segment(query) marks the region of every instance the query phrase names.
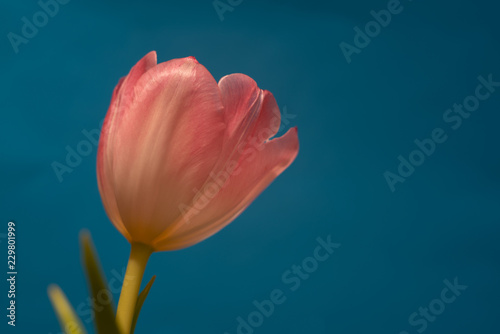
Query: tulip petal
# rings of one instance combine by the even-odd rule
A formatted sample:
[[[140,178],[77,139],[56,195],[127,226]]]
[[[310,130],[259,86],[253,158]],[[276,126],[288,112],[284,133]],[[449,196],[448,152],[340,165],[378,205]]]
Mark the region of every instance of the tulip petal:
[[[255,81],[251,78],[243,74],[232,74],[222,78],[219,82],[224,106],[225,121],[227,125],[224,146],[230,150],[239,149],[244,146],[255,136],[257,131],[265,132],[263,137],[260,133],[260,138],[256,138],[259,144],[270,138],[276,134],[279,128],[280,122],[280,112],[277,104],[272,94],[267,91],[259,89]]]
[[[97,177],[99,190],[108,216],[118,230],[130,241],[132,237],[123,224],[117,205],[112,182],[112,171],[110,164],[104,163],[110,159],[109,150],[104,149],[105,145],[101,144],[110,142],[115,133],[113,127],[118,123],[117,119],[125,110],[128,101],[132,98],[134,86],[144,73],[156,65],[157,61],[157,56],[155,51],[151,51],[138,62],[131,70],[127,76],[120,79],[113,93],[109,109],[102,127],[97,157]]]
[[[102,145],[106,155],[106,167],[112,177],[111,184],[116,195],[116,203],[120,219],[130,236],[129,241],[148,243],[180,215],[178,208],[179,204],[190,200],[196,193],[196,188],[203,185],[208,175],[215,165],[222,149],[223,134],[225,126],[220,93],[217,84],[209,72],[192,57],[169,61],[150,68],[136,81],[130,91],[125,88],[128,78],[123,83],[119,95],[125,94],[126,112],[118,112],[109,126],[114,135],[104,138]],[[113,221],[119,230],[120,223]]]
[[[99,192],[100,192],[104,207],[108,216],[120,233],[130,240],[130,235],[123,224],[121,220],[117,205],[112,182],[112,172],[108,163],[107,163],[107,150],[104,149],[105,145],[101,143],[106,143],[109,141],[110,131],[110,127],[116,114],[118,99],[118,94],[125,78],[121,78],[114,90],[112,97],[111,103],[105,118],[101,131],[98,148],[97,157],[97,177]]]
[[[151,51],[145,56],[133,67],[129,73],[124,79],[120,93],[120,107],[127,108],[129,104],[134,97],[135,86],[142,76],[149,70],[157,65],[157,55],[155,51]]]
[[[281,118],[279,108],[274,97],[270,92],[259,89],[254,80],[247,76],[242,74],[233,74],[225,77],[220,80],[219,85],[221,92],[224,105],[224,112],[226,127],[224,138],[223,150],[219,159],[211,174],[215,174],[222,170],[227,170],[228,164],[240,160],[241,156],[244,152],[246,147],[250,145],[260,151],[264,143],[270,138],[276,134],[279,129]],[[171,233],[173,229],[162,234]],[[208,177],[206,182],[211,181]]]
[[[262,92],[258,87],[255,81],[251,78],[242,74],[233,74],[223,77],[218,84],[221,91],[224,107],[225,122],[227,126],[225,134],[227,138],[239,138],[253,128],[254,123],[260,113]]]
[[[131,70],[128,75],[120,79],[118,84],[114,90],[111,102],[103,127],[102,131],[104,135],[108,134],[111,131],[110,126],[118,123],[116,119],[119,114],[121,114],[127,106],[133,96],[134,86],[144,73],[156,65],[157,59],[156,52],[152,51],[142,58]]]
[[[198,210],[190,211],[190,215],[184,217],[184,222],[173,234],[154,245],[155,249],[159,251],[181,249],[192,245],[214,234],[234,220],[272,181],[290,165],[298,154],[298,142],[297,129],[293,128],[281,137],[267,142],[262,146],[247,146],[239,161],[237,166],[232,172],[222,171],[201,190],[201,195],[207,198],[206,205]],[[227,175],[227,180],[222,187],[218,186]]]
[[[227,170],[229,164],[234,164],[239,161],[247,146],[251,145],[259,151],[263,149],[262,145],[278,131],[280,123],[280,112],[276,101],[270,92],[261,90],[253,79],[243,74],[232,74],[222,78],[218,83],[221,93],[224,106],[224,120],[226,124],[223,148],[219,158],[210,175],[216,175],[221,171]],[[206,201],[203,196],[197,196],[189,206],[184,202],[179,209],[183,214],[154,240],[154,243],[162,243],[162,240],[169,239],[171,235],[175,235],[180,228],[187,222],[183,219],[197,213],[200,207],[204,207]],[[209,176],[199,189],[203,189],[209,184],[213,177]]]

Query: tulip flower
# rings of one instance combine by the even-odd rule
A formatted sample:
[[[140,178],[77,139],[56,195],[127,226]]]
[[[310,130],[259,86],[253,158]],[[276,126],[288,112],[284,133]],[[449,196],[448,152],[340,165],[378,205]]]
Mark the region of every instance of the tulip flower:
[[[134,278],[122,291],[117,312],[117,320],[123,331],[128,333],[145,265],[152,252],[178,250],[195,244],[209,237],[230,223],[281,173],[291,164],[297,155],[299,145],[296,127],[291,129],[279,138],[274,138],[280,127],[280,111],[272,94],[259,88],[253,79],[243,74],[226,75],[217,83],[209,71],[193,57],[177,59],[158,64],[154,50],[148,54],[133,67],[128,75],[120,80],[114,91],[102,130],[98,148],[97,165],[98,186],[107,215],[115,226],[132,245],[127,275]]]

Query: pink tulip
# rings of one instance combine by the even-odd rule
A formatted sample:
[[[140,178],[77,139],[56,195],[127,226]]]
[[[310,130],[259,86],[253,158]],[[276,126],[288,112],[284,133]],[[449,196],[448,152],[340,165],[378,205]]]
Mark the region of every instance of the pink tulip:
[[[158,64],[154,50],[148,54],[133,67],[128,75],[120,80],[114,91],[110,106],[102,129],[97,158],[98,186],[106,212],[114,225],[131,243],[146,244],[155,251],[177,250],[195,244],[214,234],[232,221],[281,173],[291,164],[297,155],[299,146],[296,128],[291,129],[281,137],[268,140],[278,132],[280,124],[280,111],[272,93],[259,89],[254,80],[244,74],[232,74],[224,77],[217,83],[208,70],[192,57],[177,59]]]

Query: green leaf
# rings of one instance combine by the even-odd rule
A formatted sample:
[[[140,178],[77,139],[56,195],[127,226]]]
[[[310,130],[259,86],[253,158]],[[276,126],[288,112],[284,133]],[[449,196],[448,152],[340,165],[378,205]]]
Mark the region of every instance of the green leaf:
[[[90,235],[88,231],[82,231],[80,235],[81,249],[83,260],[83,265],[86,272],[90,289],[91,299],[95,304],[93,309],[95,316],[95,325],[98,334],[120,334],[115,318],[114,304],[112,299],[112,295],[108,287],[105,277],[102,272],[101,266]]]
[[[135,328],[139,315],[141,309],[144,303],[153,284],[155,280],[156,276],[153,276],[141,293],[139,294],[135,308],[134,313],[131,329],[131,334],[133,334],[135,330]]]
[[[85,328],[76,314],[74,310],[63,291],[56,284],[49,286],[48,291],[49,298],[52,304],[60,324],[62,331],[67,334],[86,334]]]

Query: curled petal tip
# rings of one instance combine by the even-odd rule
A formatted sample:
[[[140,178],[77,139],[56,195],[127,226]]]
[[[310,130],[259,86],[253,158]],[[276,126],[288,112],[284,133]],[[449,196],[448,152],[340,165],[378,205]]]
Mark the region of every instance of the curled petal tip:
[[[146,56],[149,57],[150,57],[154,56],[156,59],[157,55],[157,54],[155,50],[150,51],[149,54],[148,52]]]
[[[139,64],[143,65],[147,68],[144,69],[146,70],[156,65],[157,65],[157,55],[156,51],[151,51],[142,58],[138,63]]]
[[[186,60],[194,61],[195,63],[199,64],[199,63],[195,57],[193,56],[189,56],[185,58],[187,59]]]

